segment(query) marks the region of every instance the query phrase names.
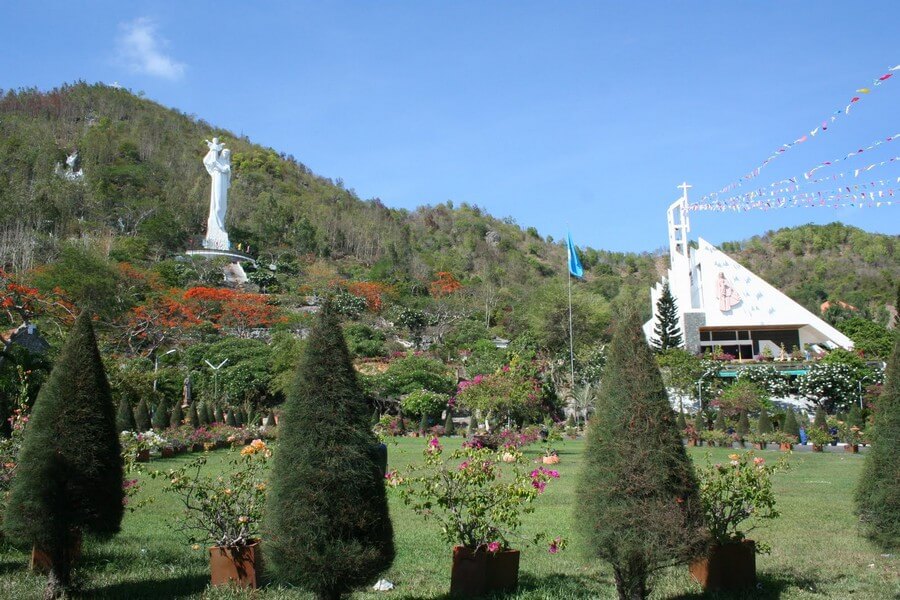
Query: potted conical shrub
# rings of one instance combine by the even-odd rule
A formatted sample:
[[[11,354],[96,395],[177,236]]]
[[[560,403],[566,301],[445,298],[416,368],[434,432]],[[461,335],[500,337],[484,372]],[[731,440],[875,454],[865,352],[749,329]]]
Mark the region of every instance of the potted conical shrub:
[[[693,466],[682,443],[665,385],[643,333],[636,310],[616,318],[598,399],[596,415],[588,429],[583,468],[577,487],[576,517],[586,551],[592,557],[606,561],[612,566],[618,597],[622,600],[642,599],[648,596],[651,575],[663,567],[686,563],[705,551],[707,539],[703,527],[703,513]]]
[[[44,566],[50,572],[44,598],[55,598],[65,595],[71,587],[73,569],[78,561],[82,532],[103,539],[118,533],[124,510],[123,467],[113,400],[88,313],[83,312],[77,319],[47,381],[43,384],[34,405],[29,425],[26,431],[4,521],[4,530],[10,539],[33,546],[33,564],[38,567]]]
[[[278,448],[271,469],[263,540],[267,563],[276,578],[307,590],[322,600],[337,600],[355,587],[370,584],[389,567],[394,557],[393,530],[388,510],[384,473],[380,469],[375,451],[378,441],[369,424],[369,411],[347,348],[337,315],[329,301],[322,308],[301,355],[295,380],[287,395],[279,425]]]

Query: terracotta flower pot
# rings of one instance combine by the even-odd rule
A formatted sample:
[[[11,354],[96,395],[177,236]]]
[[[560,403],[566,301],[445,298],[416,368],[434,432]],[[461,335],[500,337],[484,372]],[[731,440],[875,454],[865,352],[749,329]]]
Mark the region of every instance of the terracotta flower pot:
[[[793,444],[789,443],[780,443],[780,450],[783,451],[791,451],[793,448]]]
[[[34,572],[40,574],[45,574],[50,572],[52,563],[49,553],[35,546],[33,546],[30,562],[30,569]],[[82,534],[80,530],[76,530],[71,533],[70,543],[67,549],[65,559],[71,564],[77,564],[80,560],[82,552]]]
[[[491,553],[484,549],[476,551],[462,546],[456,546],[453,550],[453,558],[450,594],[457,597],[471,598],[494,592],[511,592],[517,589],[520,554],[518,550],[508,550]]]
[[[859,445],[857,444],[846,444],[844,447],[845,452],[854,453],[858,453],[859,451]]]
[[[149,448],[144,450],[141,450],[137,452],[136,458],[136,462],[150,462],[150,452]]]
[[[812,451],[815,452],[824,452],[824,446],[822,445],[813,444],[812,447]]]
[[[690,447],[694,447],[698,445],[698,440],[697,440],[693,438],[688,438],[687,442],[687,446]]]
[[[691,576],[703,587],[704,591],[735,590],[756,586],[755,542],[751,540],[745,540],[741,542],[721,545],[712,545],[707,556],[693,561],[689,567]]]
[[[210,564],[211,582],[213,586],[227,585],[233,583],[243,587],[255,589],[258,585],[258,575],[262,570],[261,552],[258,541],[246,546],[222,547],[209,547],[210,557]]]
[[[754,443],[754,445],[757,449],[761,450],[765,450],[767,447],[767,442],[761,442],[757,443]]]
[[[161,458],[170,458],[174,457],[175,453],[175,449],[171,447],[162,447],[160,453],[161,451]]]
[[[561,461],[558,455],[551,455],[542,457],[543,464],[552,465],[557,464]]]

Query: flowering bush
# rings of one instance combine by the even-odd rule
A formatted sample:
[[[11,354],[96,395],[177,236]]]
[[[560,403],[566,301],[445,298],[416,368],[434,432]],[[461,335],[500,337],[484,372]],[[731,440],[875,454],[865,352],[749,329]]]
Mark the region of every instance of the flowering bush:
[[[843,423],[839,430],[841,439],[845,444],[852,445],[858,445],[864,442],[862,431],[859,427],[848,423]]]
[[[129,431],[123,431],[120,435],[120,441],[123,453],[123,456],[135,456],[142,451],[158,452],[163,447],[169,444],[167,439],[158,433],[151,431],[141,433]]]
[[[487,417],[495,416],[510,417],[517,419],[526,417],[533,418],[539,415],[546,390],[538,368],[531,362],[516,357],[507,365],[502,367],[492,374],[484,376],[478,375],[471,380],[459,382],[456,399],[459,405],[472,411],[480,410]]]
[[[528,471],[520,451],[513,447],[497,450],[471,445],[446,455],[437,438],[432,438],[424,452],[424,464],[412,468],[405,476],[393,469],[386,475],[389,485],[397,489],[405,504],[427,519],[434,519],[440,524],[442,535],[448,543],[467,547],[476,551],[485,549],[494,552],[507,548],[522,524],[522,515],[533,512],[532,502],[545,490],[547,483],[559,477],[559,472],[541,467]],[[564,545],[564,541],[557,537],[550,545],[550,551],[554,553]],[[526,542],[538,543],[545,535],[539,534]]]
[[[412,414],[420,416],[432,416],[441,412],[448,405],[449,397],[448,395],[425,389],[420,389],[411,392],[402,398],[401,403],[404,414]]]
[[[815,446],[823,446],[828,444],[833,440],[833,436],[828,432],[812,426],[807,432],[808,441]]]
[[[191,543],[210,543],[219,547],[245,546],[255,542],[258,536],[266,489],[264,474],[266,463],[272,453],[263,440],[257,439],[245,447],[231,459],[229,472],[222,474],[201,474],[207,460],[207,455],[202,455],[178,469],[171,469],[165,472],[155,471],[150,476],[169,479],[164,491],[178,494],[184,506],[184,518],[180,523],[181,530],[187,533]]]
[[[749,518],[757,521],[777,518],[779,514],[775,507],[775,497],[772,487],[771,474],[787,469],[786,463],[782,461],[768,466],[762,458],[754,456],[753,452],[729,454],[729,464],[709,464],[698,469],[701,500],[703,504],[707,526],[715,543],[720,545],[741,542],[757,526],[741,527]],[[764,545],[756,544],[759,552],[767,551]]]
[[[819,363],[812,366],[807,374],[798,379],[798,388],[800,394],[816,402],[829,411],[851,404],[857,399],[858,391],[858,374],[856,369],[851,365],[843,363]]]

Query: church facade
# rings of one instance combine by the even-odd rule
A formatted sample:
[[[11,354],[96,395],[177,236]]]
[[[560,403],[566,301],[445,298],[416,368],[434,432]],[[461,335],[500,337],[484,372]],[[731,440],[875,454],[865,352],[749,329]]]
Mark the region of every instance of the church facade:
[[[717,347],[736,358],[749,359],[768,353],[775,357],[796,351],[806,353],[823,349],[843,348],[852,349],[853,343],[848,337],[794,301],[705,240],[700,237],[696,249],[688,245],[689,220],[685,185],[685,194],[668,208],[670,265],[665,278],[676,301],[685,350],[694,353],[708,352]],[[662,291],[664,280],[651,289],[653,317],[644,325],[645,336],[651,340],[656,322],[656,305]]]

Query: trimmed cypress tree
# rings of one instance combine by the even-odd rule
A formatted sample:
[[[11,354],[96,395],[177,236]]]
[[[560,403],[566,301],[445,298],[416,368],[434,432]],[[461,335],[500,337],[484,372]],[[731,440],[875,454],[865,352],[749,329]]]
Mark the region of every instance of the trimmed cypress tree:
[[[170,423],[171,427],[178,427],[182,425],[184,419],[182,406],[180,401],[176,401],[176,402],[171,412]]]
[[[234,409],[228,411],[225,423],[230,427],[237,427],[237,421]]]
[[[147,404],[146,399],[142,398],[141,399],[135,411],[135,416],[134,418],[136,426],[136,431],[145,432],[151,429],[151,422],[149,410]]]
[[[377,440],[369,425],[369,413],[337,318],[330,304],[325,303],[302,354],[296,378],[285,402],[279,432],[279,445],[271,471],[264,539],[266,560],[278,578],[306,589],[322,600],[336,600],[354,588],[371,583],[390,566],[394,557],[393,532],[388,510],[384,478],[376,459]]]
[[[654,350],[658,352],[662,352],[668,349],[680,347],[683,343],[681,331],[679,325],[679,317],[676,302],[671,292],[668,281],[665,281],[658,301],[656,305],[656,323],[654,327],[654,338],[650,339]]]
[[[862,411],[858,405],[854,404],[848,413],[847,418],[847,424],[850,426],[856,426],[863,430],[865,424]]]
[[[455,434],[455,425],[452,416],[452,411],[448,408],[446,411],[446,416],[444,425],[445,435],[450,436]]]
[[[750,429],[749,421],[748,416],[746,411],[741,411],[740,414],[736,430],[739,435],[745,436],[749,433]]]
[[[214,411],[214,419],[216,423],[223,424],[225,423],[225,419],[222,411],[220,407],[216,407]]]
[[[116,426],[118,431],[136,431],[136,425],[134,413],[131,405],[127,398],[123,397],[122,398],[119,403],[116,418]]]
[[[60,597],[71,586],[73,565],[72,545],[79,532],[103,538],[118,534],[123,514],[123,468],[113,400],[88,313],[84,312],[77,318],[51,374],[39,392],[24,439],[16,474],[12,484],[4,528],[10,538],[26,545],[32,545],[44,551],[50,559],[50,571],[45,597]]]
[[[596,415],[588,429],[583,468],[577,486],[577,517],[589,557],[611,562],[619,599],[636,600],[645,598],[650,594],[649,582],[654,573],[663,568],[687,562],[705,551],[706,539],[697,480],[676,426],[676,415],[670,406],[666,389],[652,353],[646,342],[636,312],[616,320],[598,400]]]
[[[205,412],[207,423],[208,424],[216,423],[214,410],[210,402],[204,403],[205,407]]]
[[[199,428],[201,424],[200,422],[199,415],[197,409],[196,401],[192,401],[188,406],[187,415],[187,420],[190,425],[194,428]]]
[[[718,431],[722,431],[723,432],[727,430],[727,423],[723,411],[719,410],[716,417],[714,425],[714,429]]]
[[[893,552],[900,550],[900,477],[897,472],[900,467],[900,334],[894,333],[895,341],[893,351],[888,363],[884,387],[875,405],[874,438],[872,447],[866,456],[864,467],[855,495],[856,512],[859,516],[864,534],[886,551]]]
[[[168,408],[168,403],[164,396],[159,400],[152,417],[151,422],[153,429],[158,430],[166,429],[170,423],[170,416]]]
[[[676,421],[676,425],[679,432],[683,432],[687,427],[687,423],[684,414],[681,412],[679,412]]]
[[[197,405],[197,410],[199,422],[201,426],[209,426],[210,422],[209,418],[208,420],[206,403],[204,402]]]
[[[771,421],[765,407],[761,408],[757,423],[757,432],[761,434],[766,433],[771,433],[773,428]]]
[[[799,426],[795,412],[789,408],[787,410],[783,427],[783,431],[788,434],[799,438]]]
[[[823,407],[817,407],[814,417],[814,421],[813,426],[824,431],[828,431],[827,419],[827,415]]]

